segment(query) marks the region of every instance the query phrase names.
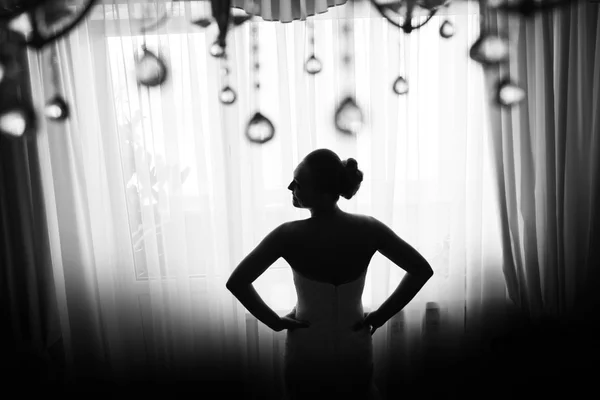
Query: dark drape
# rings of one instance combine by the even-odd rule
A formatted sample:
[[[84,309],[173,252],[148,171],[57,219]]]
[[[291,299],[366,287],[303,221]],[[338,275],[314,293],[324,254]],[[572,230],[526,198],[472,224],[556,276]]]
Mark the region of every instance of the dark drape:
[[[25,380],[30,383],[61,380],[62,351],[60,331],[45,216],[44,205],[35,137],[35,126],[25,133],[28,139],[0,135],[0,335],[0,343],[2,355],[0,381],[11,386]],[[14,57],[13,62],[20,67],[12,70],[13,74],[5,77],[0,84],[0,111],[6,111],[18,105],[32,107],[25,49],[15,47],[7,50],[10,45],[4,37],[0,37],[0,44],[6,52],[2,56]]]

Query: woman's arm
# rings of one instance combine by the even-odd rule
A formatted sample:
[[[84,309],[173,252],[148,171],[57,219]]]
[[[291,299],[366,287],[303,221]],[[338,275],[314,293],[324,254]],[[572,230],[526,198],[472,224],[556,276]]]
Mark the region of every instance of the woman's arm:
[[[260,321],[273,330],[278,332],[283,329],[281,318],[265,303],[256,291],[252,284],[246,286],[238,287],[234,289],[230,289],[231,293],[242,303],[246,309]]]
[[[248,254],[233,271],[226,284],[227,289],[242,303],[244,307],[258,319],[270,328],[276,331],[283,330],[281,319],[262,299],[256,291],[252,284],[264,271],[278,259],[283,256],[286,242],[286,235],[288,223],[284,223],[275,229],[264,238],[253,251]]]
[[[371,216],[372,224],[372,236],[375,240],[377,250],[383,255],[395,264],[407,272],[396,289],[390,296],[374,313],[374,318],[376,325],[381,326],[407,305],[431,277],[433,274],[433,270],[425,258],[415,249],[403,240],[392,230],[384,224]]]
[[[432,275],[417,275],[409,273],[406,273],[398,286],[386,301],[373,313],[374,317],[373,318],[376,326],[382,326],[397,313],[403,309],[415,296],[429,279]]]

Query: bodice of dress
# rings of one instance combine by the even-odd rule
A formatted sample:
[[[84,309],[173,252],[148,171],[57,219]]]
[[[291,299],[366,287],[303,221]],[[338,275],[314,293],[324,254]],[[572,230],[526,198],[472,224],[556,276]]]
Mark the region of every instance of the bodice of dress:
[[[297,294],[296,315],[297,319],[310,322],[312,327],[335,326],[344,330],[351,327],[363,318],[362,296],[365,284],[366,270],[355,280],[338,285],[318,281],[307,278],[294,270],[293,275]]]
[[[286,341],[286,358],[294,361],[295,365],[319,365],[324,368],[332,368],[339,371],[343,366],[360,365],[365,369],[370,367],[372,362],[372,342],[368,325],[357,331],[353,329],[355,324],[364,320],[362,298],[366,275],[366,271],[357,279],[337,286],[332,284],[316,281],[305,277],[294,270],[294,280],[297,294],[296,319],[309,322],[310,326],[306,328],[300,328],[288,331]]]
[[[379,399],[377,390],[372,380],[373,368],[373,349],[370,327],[366,326],[358,330],[354,330],[355,324],[364,320],[362,298],[366,275],[366,271],[353,281],[338,285],[312,280],[293,270],[294,281],[297,294],[296,319],[310,322],[310,327],[287,330],[284,363],[284,374],[287,387],[288,399],[316,399],[315,393],[336,393],[328,398],[335,398],[339,395],[344,398],[361,393],[365,394],[361,399]],[[323,392],[323,388],[330,388],[333,392]]]

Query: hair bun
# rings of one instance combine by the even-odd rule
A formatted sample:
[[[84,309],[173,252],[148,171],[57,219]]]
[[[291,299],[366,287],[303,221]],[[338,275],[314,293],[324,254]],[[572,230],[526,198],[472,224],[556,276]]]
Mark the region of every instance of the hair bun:
[[[347,160],[343,161],[345,168],[349,169],[350,170],[356,170],[358,169],[358,165],[356,160],[353,158],[348,158]]]
[[[357,161],[353,158],[349,158],[346,160],[342,161],[344,168],[345,173],[342,176],[341,189],[339,194],[347,199],[351,199],[359,188],[363,179],[363,173],[358,169],[358,165]]]

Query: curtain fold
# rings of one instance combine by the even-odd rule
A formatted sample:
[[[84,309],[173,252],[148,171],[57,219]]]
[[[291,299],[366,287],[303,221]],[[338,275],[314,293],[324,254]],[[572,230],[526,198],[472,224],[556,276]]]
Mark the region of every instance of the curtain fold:
[[[600,50],[598,19],[600,15],[598,5],[587,2],[576,2],[568,7],[537,15],[529,19],[518,19],[490,10],[486,15],[492,33],[506,32],[514,43],[508,65],[486,69],[487,93],[495,93],[495,83],[499,77],[509,76],[527,92],[527,99],[510,109],[491,108],[491,130],[500,208],[503,252],[505,256],[504,272],[510,298],[532,319],[583,316],[592,309],[588,303],[593,300],[593,291],[597,281],[598,218],[595,209],[598,197],[598,127],[597,123],[599,83],[598,77]]]
[[[33,93],[39,109],[52,94],[61,93],[71,105],[71,118],[63,123],[43,122],[37,137],[61,328],[76,380],[106,379],[123,382],[137,380],[202,382],[223,394],[238,389],[258,398],[278,398],[282,388],[281,370],[285,332],[272,332],[247,312],[224,286],[232,270],[269,232],[284,221],[308,218],[308,211],[293,208],[287,187],[297,164],[313,149],[327,147],[344,158],[355,157],[366,177],[356,198],[339,204],[345,211],[372,215],[385,222],[426,257],[436,273],[414,300],[374,335],[376,379],[383,392],[418,375],[420,367],[442,350],[455,355],[466,341],[475,340],[482,330],[498,325],[506,300],[492,173],[483,70],[466,55],[479,33],[479,15],[474,5],[435,18],[408,37],[379,17],[355,18],[370,13],[368,3],[334,7],[314,21],[315,53],[324,67],[315,77],[305,73],[304,62],[310,56],[305,22],[254,22],[259,30],[260,92],[253,94],[249,23],[233,29],[228,37],[228,62],[208,55],[217,33],[215,24],[203,30],[189,22],[211,13],[208,2],[119,2],[98,4],[78,30],[39,53],[29,52]],[[288,313],[296,301],[290,266],[281,258],[253,283],[264,301],[282,316]],[[377,253],[370,264],[363,301],[367,310],[377,308],[395,288],[405,272]],[[158,88],[137,86],[134,63],[143,45],[164,59],[168,69],[168,80]],[[366,119],[357,137],[339,135],[333,123],[334,111],[346,93],[354,93]],[[277,132],[271,141],[259,147],[245,140],[246,123],[260,104],[260,111],[272,121]],[[155,30],[141,34],[143,20],[134,17],[140,4],[156,4],[172,16]],[[342,71],[343,37],[340,17],[352,20],[354,69]],[[226,67],[229,83],[239,97],[228,107],[218,101]],[[458,33],[449,41],[439,37],[439,28],[446,17],[455,24]],[[400,73],[409,80],[409,95],[397,96],[391,86]],[[57,86],[50,80],[52,68],[58,68],[60,78]]]
[[[0,317],[2,324],[0,331],[0,342],[2,346],[3,362],[1,382],[6,385],[23,384],[25,375],[40,382],[61,381],[60,370],[64,363],[61,359],[62,344],[52,266],[49,261],[51,245],[46,227],[45,196],[41,189],[40,164],[38,160],[38,148],[34,140],[19,140],[0,134]],[[15,70],[15,75],[2,81],[2,95],[0,99],[0,107],[3,111],[15,106],[15,98],[23,105],[31,107],[31,94],[27,67]],[[26,52],[7,43],[4,32],[0,37],[0,42],[4,51],[13,51],[9,55],[17,65],[27,65]]]

